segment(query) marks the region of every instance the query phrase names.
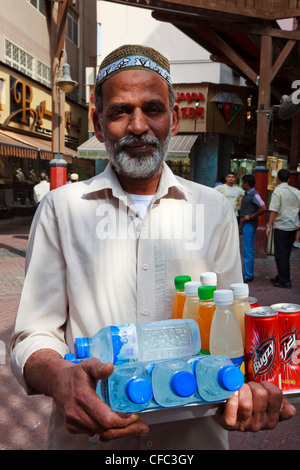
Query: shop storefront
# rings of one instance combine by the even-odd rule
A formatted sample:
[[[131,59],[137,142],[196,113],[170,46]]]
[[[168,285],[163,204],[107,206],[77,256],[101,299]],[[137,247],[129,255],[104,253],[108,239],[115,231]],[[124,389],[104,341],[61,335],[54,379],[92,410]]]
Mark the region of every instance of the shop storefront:
[[[0,218],[33,213],[35,209],[33,198],[33,187],[38,181],[39,175],[43,170],[49,176],[49,162],[53,158],[51,138],[52,134],[52,103],[51,90],[5,66],[0,66]],[[86,108],[75,103],[66,100],[65,109],[65,146],[63,150],[64,159],[68,162],[68,171],[79,173],[81,179],[93,176],[95,171],[93,162],[79,160],[77,153],[77,146],[87,138],[87,128],[88,112]]]
[[[213,187],[220,177],[226,174],[231,168],[231,161],[235,155],[237,144],[240,148],[245,134],[245,130],[247,94],[247,88],[228,85],[205,83],[198,84],[181,84],[175,85],[175,90],[180,113],[180,126],[179,135],[183,134],[197,136],[189,153],[188,160],[183,167],[179,166],[180,171],[176,173],[183,177],[187,177],[202,184]],[[185,170],[189,165],[189,173]]]

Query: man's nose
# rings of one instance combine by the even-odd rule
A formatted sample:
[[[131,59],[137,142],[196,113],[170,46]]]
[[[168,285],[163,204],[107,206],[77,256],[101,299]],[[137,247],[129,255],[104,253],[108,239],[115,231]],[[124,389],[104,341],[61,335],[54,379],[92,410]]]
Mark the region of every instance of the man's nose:
[[[141,109],[139,108],[135,108],[131,114],[130,116],[130,120],[128,126],[128,131],[136,135],[140,135],[149,131],[149,127],[147,119],[145,115]]]

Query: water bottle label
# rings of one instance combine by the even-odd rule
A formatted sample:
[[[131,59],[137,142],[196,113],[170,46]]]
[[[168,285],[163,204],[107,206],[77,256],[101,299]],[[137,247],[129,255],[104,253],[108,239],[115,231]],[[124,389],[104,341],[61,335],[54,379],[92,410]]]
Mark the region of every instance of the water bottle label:
[[[243,356],[232,358],[230,358],[234,366],[240,368],[244,375],[245,373],[245,369],[244,358],[244,354]]]
[[[123,324],[125,325],[111,326],[111,332],[113,348],[114,360],[114,364],[120,364],[126,362],[134,362],[138,360],[138,344],[137,337],[136,328],[135,324]]]

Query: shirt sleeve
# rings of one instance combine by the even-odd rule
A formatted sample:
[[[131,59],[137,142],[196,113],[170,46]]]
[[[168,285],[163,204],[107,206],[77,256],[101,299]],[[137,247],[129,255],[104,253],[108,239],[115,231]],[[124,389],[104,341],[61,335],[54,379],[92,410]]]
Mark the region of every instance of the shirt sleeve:
[[[61,250],[59,233],[54,210],[51,206],[51,201],[46,196],[38,209],[34,218],[30,232],[26,258],[26,274],[21,297],[11,341],[11,366],[14,374],[27,393],[33,393],[23,377],[24,366],[27,360],[35,351],[42,349],[53,349],[63,357],[69,351],[65,341],[65,332],[64,327],[67,317],[68,306],[66,288],[65,262]],[[47,295],[45,295],[45,285],[47,289]]]
[[[279,212],[281,203],[280,198],[280,197],[275,190],[272,194],[270,203],[269,208],[270,211]]]
[[[228,289],[231,283],[236,283],[243,282],[240,250],[239,233],[237,221],[232,205],[225,199],[223,202],[223,224],[221,232],[221,237],[215,258],[215,264],[214,268],[218,276],[218,289]]]
[[[263,206],[265,203],[261,197],[258,193],[256,193],[253,199],[253,203],[257,205],[259,207]]]

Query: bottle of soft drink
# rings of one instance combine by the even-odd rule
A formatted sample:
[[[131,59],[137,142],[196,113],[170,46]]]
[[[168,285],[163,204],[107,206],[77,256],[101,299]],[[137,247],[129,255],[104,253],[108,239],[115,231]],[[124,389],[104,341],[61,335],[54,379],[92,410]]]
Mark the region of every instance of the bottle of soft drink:
[[[186,299],[185,294],[184,287],[185,283],[191,281],[191,277],[187,275],[184,275],[180,276],[176,276],[174,279],[174,283],[176,291],[175,292],[174,303],[173,301],[172,318],[175,319],[181,319],[182,317],[184,307]]]
[[[234,299],[233,308],[236,314],[240,327],[242,335],[244,347],[245,345],[245,311],[250,310],[251,307],[249,301],[249,288],[248,284],[244,283],[236,283],[230,285],[230,288],[233,292]]]
[[[244,376],[242,372],[238,367],[234,366],[230,359],[223,355],[218,355],[216,356],[206,356],[195,362],[195,372],[197,383],[199,396],[205,401],[210,402],[225,400],[231,397],[235,392],[241,388],[244,382]]]
[[[201,283],[196,281],[192,281],[185,283],[185,287],[184,285],[186,299],[183,312],[182,318],[185,319],[192,319],[198,322],[198,314],[199,304],[198,289],[200,285],[201,287]]]
[[[229,289],[222,290],[216,290],[214,293],[214,300],[216,308],[211,325],[210,338],[210,355],[224,355],[231,359],[234,365],[240,367],[244,374],[245,371],[244,358],[244,349],[242,335],[236,315],[233,309],[233,291]]]
[[[142,411],[148,407],[152,399],[152,391],[151,378],[144,365],[137,363],[129,363],[117,366],[116,366],[111,376],[107,379],[101,382],[101,393],[105,402],[115,411],[132,413]]]
[[[182,406],[192,402],[194,398],[194,395],[197,389],[197,385],[195,377],[189,365],[186,360],[179,359],[175,359],[170,361],[161,361],[155,364],[152,371],[152,384],[154,400],[162,407],[171,407]]]
[[[205,286],[203,285],[213,286],[217,287],[217,276],[215,272],[205,272],[200,274],[200,279],[201,285]]]
[[[201,354],[209,354],[210,344],[209,346],[211,325],[214,313],[216,308],[214,302],[214,292],[217,288],[214,286],[201,286],[198,290],[199,302],[198,319],[198,323],[200,331],[201,345]]]
[[[75,339],[75,353],[77,358],[94,357],[99,359],[104,363],[111,362],[115,364],[120,364],[124,362],[149,361],[153,360],[191,356],[199,353],[201,346],[199,328],[197,323],[191,319],[173,319],[160,321],[145,323],[110,326],[103,328],[91,338],[85,337]]]

